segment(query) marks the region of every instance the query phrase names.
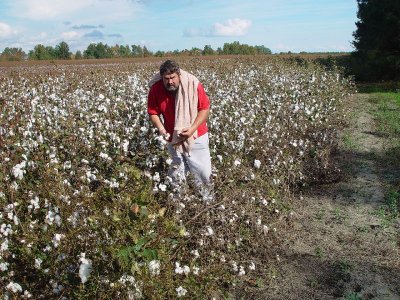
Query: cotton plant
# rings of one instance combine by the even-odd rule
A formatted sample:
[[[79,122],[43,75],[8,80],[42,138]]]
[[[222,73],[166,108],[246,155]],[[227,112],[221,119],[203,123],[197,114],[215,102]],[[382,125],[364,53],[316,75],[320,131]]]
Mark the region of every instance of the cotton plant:
[[[340,125],[340,104],[351,92],[351,83],[336,72],[329,72],[316,65],[303,67],[284,60],[259,58],[246,60],[222,59],[214,62],[185,60],[181,67],[194,73],[203,84],[212,104],[209,122],[214,187],[217,197],[213,204],[205,204],[189,186],[179,195],[174,195],[170,180],[166,174],[171,162],[165,150],[165,140],[161,139],[149,122],[146,110],[148,80],[158,69],[159,64],[154,62],[47,66],[5,69],[0,75],[0,162],[0,265],[2,293],[48,297],[63,294],[69,297],[80,288],[83,296],[94,283],[103,294],[91,296],[148,297],[157,285],[168,297],[193,297],[197,291],[215,288],[219,278],[228,278],[229,285],[250,276],[259,269],[255,250],[273,245],[279,237],[281,219],[285,219],[285,197],[290,196],[291,186],[314,180],[320,170],[329,170],[327,155],[335,145],[337,129]],[[24,281],[24,275],[35,271],[37,281]],[[211,273],[216,280],[202,287]]]

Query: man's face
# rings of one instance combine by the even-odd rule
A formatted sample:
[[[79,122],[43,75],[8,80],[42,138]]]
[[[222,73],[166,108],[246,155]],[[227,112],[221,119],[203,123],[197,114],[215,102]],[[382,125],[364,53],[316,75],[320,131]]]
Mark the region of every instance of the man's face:
[[[171,73],[169,74],[165,74],[162,76],[163,80],[163,83],[165,87],[168,91],[176,91],[178,88],[180,83],[180,79],[178,74],[176,73]]]

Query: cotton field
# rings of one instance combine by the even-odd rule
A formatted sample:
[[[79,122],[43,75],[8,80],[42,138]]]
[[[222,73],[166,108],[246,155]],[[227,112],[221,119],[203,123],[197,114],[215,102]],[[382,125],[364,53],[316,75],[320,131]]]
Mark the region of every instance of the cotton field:
[[[228,58],[211,60],[191,59],[177,59],[182,68],[195,74],[203,84],[212,104],[209,124],[215,200],[206,204],[189,185],[179,196],[172,193],[166,171],[170,162],[163,141],[149,123],[146,108],[148,83],[162,61],[83,65],[51,65],[0,67],[0,278],[1,294],[4,298],[39,299],[108,299],[116,296],[122,299],[159,298],[204,298],[231,293],[243,282],[268,277],[268,266],[279,263],[279,255],[274,250],[284,223],[291,217],[290,198],[303,185],[329,173],[331,166],[329,156],[337,142],[337,133],[342,121],[341,103],[352,91],[351,83],[337,72],[327,71],[311,62],[299,62],[273,58]]]

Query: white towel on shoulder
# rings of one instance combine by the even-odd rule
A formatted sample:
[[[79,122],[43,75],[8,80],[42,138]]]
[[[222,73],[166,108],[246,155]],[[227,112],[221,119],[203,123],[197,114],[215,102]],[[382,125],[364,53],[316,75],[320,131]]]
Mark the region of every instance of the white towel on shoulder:
[[[174,130],[171,143],[177,151],[181,153],[186,152],[190,155],[190,152],[194,143],[194,139],[197,138],[197,129],[191,137],[185,140],[185,139],[179,136],[182,130],[191,126],[196,118],[198,113],[198,92],[197,90],[199,81],[195,76],[190,73],[180,69],[180,84],[175,97],[175,117]],[[149,82],[149,87],[150,87],[157,82],[162,79],[161,75],[157,72]]]

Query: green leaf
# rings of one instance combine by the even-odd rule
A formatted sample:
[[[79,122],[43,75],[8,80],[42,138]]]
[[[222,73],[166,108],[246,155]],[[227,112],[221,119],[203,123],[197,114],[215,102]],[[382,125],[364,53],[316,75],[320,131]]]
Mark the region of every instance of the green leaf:
[[[133,246],[133,249],[135,253],[139,252],[141,249],[148,241],[146,238],[141,238],[143,239],[139,239],[137,243]]]
[[[113,215],[112,220],[116,222],[122,221],[121,220],[117,215]]]
[[[153,260],[158,258],[158,254],[157,250],[153,249],[144,249],[141,254],[144,257],[148,260]]]

